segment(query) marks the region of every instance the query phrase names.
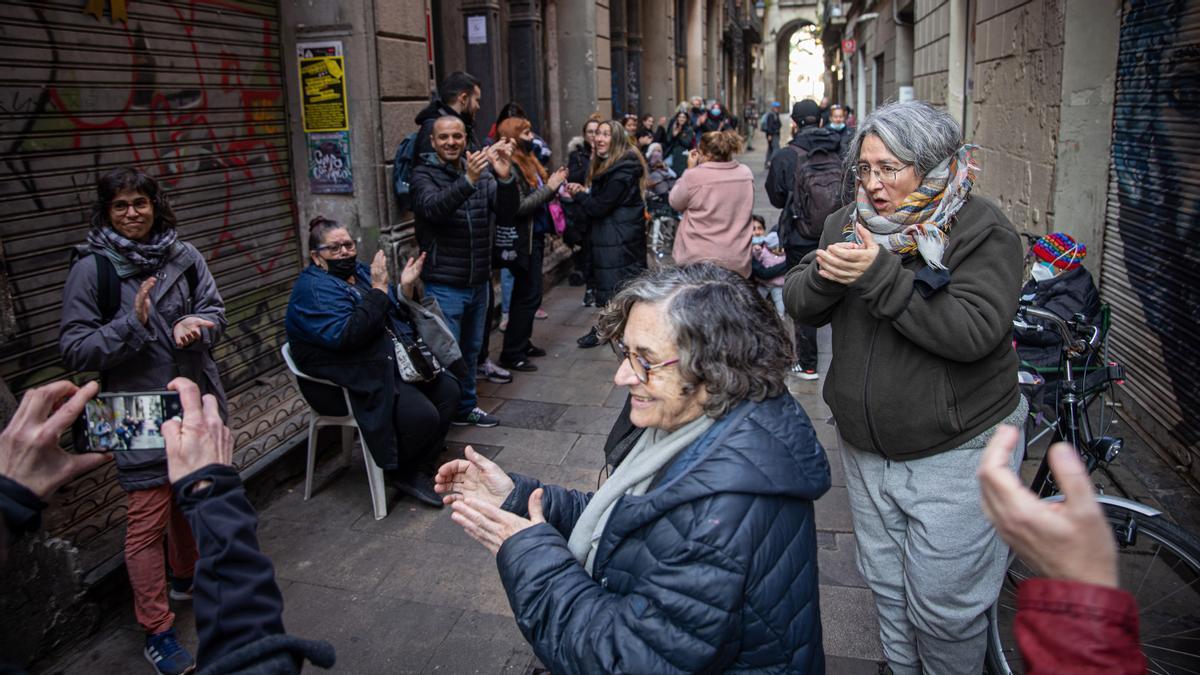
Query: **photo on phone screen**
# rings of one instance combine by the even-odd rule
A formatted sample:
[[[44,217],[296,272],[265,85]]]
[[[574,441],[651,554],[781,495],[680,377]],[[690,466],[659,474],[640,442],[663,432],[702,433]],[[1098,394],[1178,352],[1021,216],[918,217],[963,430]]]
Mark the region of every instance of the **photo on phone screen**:
[[[134,450],[165,450],[161,428],[164,421],[182,414],[178,394],[174,392],[138,392],[134,393],[102,393],[87,403],[83,414],[75,425],[76,445],[78,451],[99,452],[118,452]]]

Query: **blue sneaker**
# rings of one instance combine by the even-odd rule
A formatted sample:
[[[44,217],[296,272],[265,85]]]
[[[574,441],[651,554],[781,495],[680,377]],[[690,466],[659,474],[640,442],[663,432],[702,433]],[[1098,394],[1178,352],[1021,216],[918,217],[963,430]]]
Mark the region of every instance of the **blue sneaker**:
[[[193,671],[195,664],[195,660],[185,648],[178,642],[176,631],[172,628],[160,633],[147,636],[144,655],[160,675],[184,675]]]

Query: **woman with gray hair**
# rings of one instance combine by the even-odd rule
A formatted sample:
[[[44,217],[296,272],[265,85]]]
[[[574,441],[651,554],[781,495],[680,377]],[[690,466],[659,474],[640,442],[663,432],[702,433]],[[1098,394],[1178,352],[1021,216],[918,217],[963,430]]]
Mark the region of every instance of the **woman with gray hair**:
[[[1006,564],[1007,549],[983,514],[976,472],[987,441],[1000,422],[1019,425],[1028,408],[1017,387],[1017,358],[1012,346],[1011,324],[1021,285],[1023,247],[1013,226],[993,201],[971,193],[978,168],[954,118],[920,101],[883,106],[864,120],[850,146],[847,161],[857,179],[856,201],[827,218],[819,247],[787,275],[784,304],[795,319],[813,325],[833,324],[832,362],[823,392],[838,428],[857,541],[860,569],[875,595],[884,652],[893,673],[979,673],[985,653],[986,611],[998,594]]]
[[[614,382],[631,390],[631,422],[642,431],[600,490],[584,493],[509,474],[468,447],[465,458],[441,466],[436,486],[454,510],[452,518],[496,555],[499,572],[520,629],[546,667],[561,673],[824,672],[818,594],[813,502],[830,487],[829,467],[807,416],[785,389],[788,339],[777,315],[742,278],[708,262],[647,272],[620,290],[601,315],[599,331],[619,357]]]

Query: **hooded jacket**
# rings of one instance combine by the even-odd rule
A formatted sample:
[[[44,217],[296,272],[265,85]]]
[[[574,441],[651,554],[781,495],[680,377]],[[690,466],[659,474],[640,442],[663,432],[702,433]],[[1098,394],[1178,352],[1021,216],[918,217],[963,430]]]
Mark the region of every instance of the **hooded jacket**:
[[[427,153],[420,156],[410,179],[416,234],[420,249],[429,254],[420,277],[426,282],[465,288],[481,285],[490,279],[491,269],[493,224],[496,217],[512,219],[519,205],[519,194],[511,173],[507,181],[498,181],[487,168],[474,185],[469,182],[464,171],[441,161],[435,153]]]
[[[1095,323],[1101,312],[1100,297],[1089,272],[1082,266],[1041,282],[1032,279],[1027,281],[1021,291],[1021,299],[1032,306],[1049,310],[1066,320],[1078,313],[1084,314],[1089,323]],[[1057,329],[1041,320],[1032,317],[1026,319],[1026,323],[1044,328],[1040,332],[1035,328],[1014,328],[1017,352],[1023,362],[1038,367],[1056,367],[1062,358],[1062,341]]]
[[[847,286],[819,276],[814,250],[786,275],[784,303],[793,319],[810,326],[832,325],[832,360],[822,392],[841,433],[851,445],[898,460],[917,459],[958,447],[1003,420],[1018,407],[1017,357],[1012,345],[1012,319],[1017,308],[1023,253],[1020,237],[1002,211],[992,201],[972,193],[953,219],[943,259],[950,281],[934,291],[924,281],[928,268],[919,255],[900,256],[883,249],[859,279]],[[819,248],[842,241],[842,229],[855,205],[850,203],[826,219]]]
[[[810,249],[816,245],[816,241],[805,239],[799,234],[798,228],[793,226],[795,217],[791,207],[799,151],[810,154],[818,150],[825,150],[841,156],[843,151],[841,137],[826,129],[808,125],[794,135],[787,145],[772,156],[765,186],[768,198],[772,206],[781,209],[776,229],[779,233],[787,233],[787,241],[780,242],[786,248]]]
[[[544,487],[543,509],[546,520],[507,539],[496,557],[500,575],[521,632],[553,673],[677,673],[684,672],[817,673],[825,671],[818,596],[813,502],[830,487],[829,465],[808,418],[787,393],[761,402],[745,402],[716,423],[702,439],[685,449],[645,495],[621,497],[616,503],[599,542],[591,577],[570,553],[566,540],[592,496],[513,474],[516,486],[503,507],[526,517],[528,497],[537,488]]]
[[[620,159],[604,173],[594,178],[589,192],[576,195],[574,199],[583,215],[589,220],[589,234],[597,306],[603,305],[625,281],[635,276],[646,268],[645,207],[640,184],[643,174],[642,164],[632,152]]]
[[[75,371],[100,371],[106,392],[138,392],[163,391],[175,376],[186,376],[198,383],[203,393],[216,395],[223,416],[227,415],[226,397],[212,351],[227,325],[223,301],[212,276],[198,250],[189,243],[178,242],[156,274],[158,281],[150,294],[152,310],[145,326],[136,317],[134,301],[145,276],[135,276],[119,280],[120,306],[112,320],[104,324],[97,300],[97,265],[87,245],[78,247],[80,256],[70,270],[63,292],[59,345],[64,365]],[[113,452],[118,469],[117,480],[125,491],[147,489],[167,484],[166,455],[161,449]],[[201,338],[184,349],[176,348],[173,333],[175,323],[190,315],[214,322],[215,328],[201,328]],[[197,288],[188,288],[186,269],[195,266]]]

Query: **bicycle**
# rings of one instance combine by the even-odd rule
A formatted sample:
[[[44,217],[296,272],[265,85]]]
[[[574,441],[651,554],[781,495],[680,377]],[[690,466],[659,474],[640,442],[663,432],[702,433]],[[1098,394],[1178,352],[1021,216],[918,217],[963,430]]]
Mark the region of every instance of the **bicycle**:
[[[1112,528],[1118,551],[1118,577],[1122,588],[1132,593],[1138,605],[1141,647],[1150,673],[1200,673],[1200,541],[1164,518],[1159,510],[1138,502],[1100,492],[1097,497]],[[1043,320],[1059,332],[1064,344],[1055,408],[1058,418],[1048,424],[1053,433],[1051,442],[1068,441],[1077,449],[1090,474],[1114,461],[1122,448],[1123,440],[1106,434],[1108,425],[1102,425],[1099,434],[1093,432],[1088,409],[1098,403],[1103,407],[1124,375],[1119,365],[1106,362],[1101,347],[1106,330],[1087,324],[1080,314],[1067,321],[1041,307],[1021,306],[1015,325],[1045,330],[1025,323],[1031,318]],[[1035,575],[1025,563],[1012,554],[999,597],[989,612],[987,668],[994,675],[1025,672],[1011,629],[1016,610],[1016,589],[1021,581]],[[1047,462],[1043,457],[1030,488],[1044,500],[1062,501]]]

